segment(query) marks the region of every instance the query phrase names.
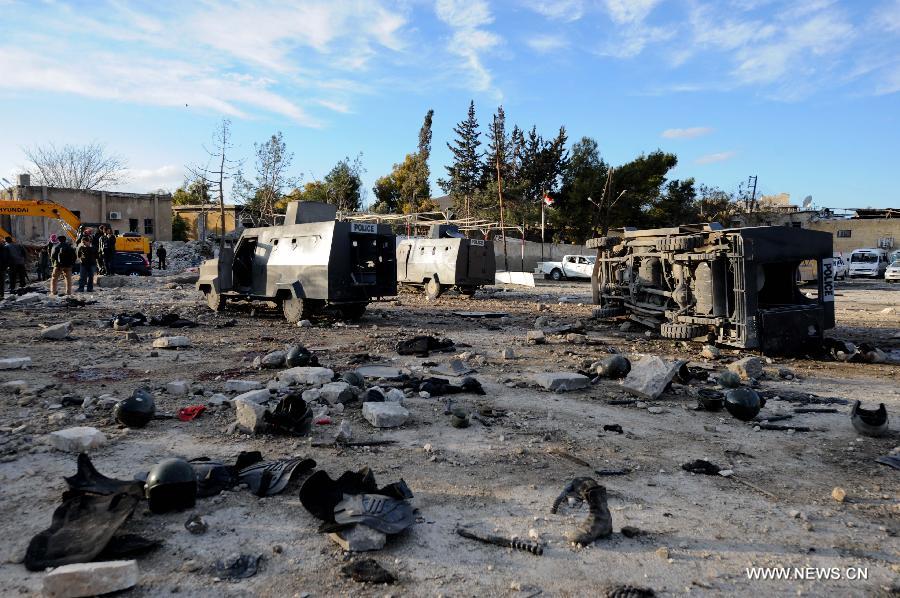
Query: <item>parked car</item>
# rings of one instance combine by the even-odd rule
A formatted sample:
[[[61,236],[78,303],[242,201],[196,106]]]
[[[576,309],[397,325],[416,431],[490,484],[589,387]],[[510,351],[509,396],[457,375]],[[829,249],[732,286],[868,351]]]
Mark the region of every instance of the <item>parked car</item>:
[[[858,277],[881,278],[885,271],[889,262],[887,253],[884,249],[876,248],[862,248],[852,251],[850,258],[850,266],[849,273],[850,277]]]
[[[891,263],[889,267],[885,270],[885,281],[893,283],[900,282],[900,258]]]
[[[836,255],[833,259],[833,263],[834,275],[835,280],[844,280],[847,278],[849,271],[849,264],[840,256]]]
[[[113,263],[113,273],[120,275],[128,275],[151,276],[151,271],[150,263],[144,255],[136,253],[116,251]]]
[[[535,274],[542,274],[547,278],[558,281],[567,278],[585,278],[590,279],[592,274],[596,257],[587,255],[565,255],[561,261],[553,262],[538,262],[534,271]]]

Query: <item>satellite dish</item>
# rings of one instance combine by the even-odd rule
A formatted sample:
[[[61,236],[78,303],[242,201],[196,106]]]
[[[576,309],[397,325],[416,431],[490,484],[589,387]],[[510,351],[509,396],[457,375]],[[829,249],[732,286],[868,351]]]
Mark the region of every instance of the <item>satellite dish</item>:
[[[809,207],[812,203],[812,195],[808,195],[803,199],[802,206],[805,208]]]

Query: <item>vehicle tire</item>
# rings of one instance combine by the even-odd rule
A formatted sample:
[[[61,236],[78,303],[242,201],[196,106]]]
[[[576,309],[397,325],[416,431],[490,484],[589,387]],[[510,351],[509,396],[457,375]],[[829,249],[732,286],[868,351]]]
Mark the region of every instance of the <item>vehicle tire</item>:
[[[592,317],[599,319],[607,319],[620,316],[625,314],[625,309],[621,306],[605,306],[603,307],[595,308],[592,313]]]
[[[678,340],[689,340],[703,335],[708,332],[708,327],[694,324],[676,324],[665,322],[661,324],[660,334],[664,338]]]
[[[362,318],[366,310],[367,304],[365,303],[353,303],[355,304],[340,305],[339,309],[342,319],[347,320],[358,320]]]
[[[302,320],[312,318],[314,314],[324,306],[324,302],[307,299],[300,299],[292,296],[282,300],[282,311],[287,322],[291,324],[296,324]]]
[[[550,278],[555,281],[560,281],[564,278],[563,274],[561,270],[557,268],[555,268],[551,271],[550,276]]]
[[[686,235],[656,240],[656,250],[666,252],[689,251],[699,246],[704,241],[701,235]]]
[[[440,282],[437,276],[432,277],[434,278],[429,279],[424,288],[426,296],[430,300],[436,300],[441,294],[443,290],[441,286]]]
[[[225,307],[226,298],[219,293],[213,288],[211,286],[209,289],[204,291],[206,301],[211,310],[215,312],[221,312]]]
[[[608,249],[618,244],[622,240],[618,237],[605,236],[589,239],[586,243],[586,247],[590,249]]]

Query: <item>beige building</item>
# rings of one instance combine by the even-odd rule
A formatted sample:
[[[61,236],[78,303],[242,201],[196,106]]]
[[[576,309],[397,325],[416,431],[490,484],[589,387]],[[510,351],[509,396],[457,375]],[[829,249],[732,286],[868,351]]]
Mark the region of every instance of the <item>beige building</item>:
[[[885,215],[897,214],[893,217],[858,217],[846,219],[821,219],[807,223],[804,228],[832,233],[834,252],[843,255],[847,255],[855,249],[864,248],[882,248],[890,251],[900,249],[900,212],[885,210]]]
[[[31,185],[30,176],[18,175],[17,185],[0,192],[0,200],[43,200],[60,204],[75,214],[82,222],[91,224],[108,223],[118,233],[137,232],[155,241],[171,241],[172,199],[170,194],[141,194],[110,191],[82,190]],[[18,239],[27,242],[43,242],[53,233],[62,233],[62,227],[51,218],[20,216],[3,216],[0,220],[0,225]]]
[[[188,240],[204,239],[211,235],[217,237],[222,234],[221,215],[218,205],[211,204],[207,205],[172,205],[173,218],[176,213],[188,223]],[[225,205],[225,222],[224,231],[226,235],[236,230],[239,219],[239,207],[234,205]]]

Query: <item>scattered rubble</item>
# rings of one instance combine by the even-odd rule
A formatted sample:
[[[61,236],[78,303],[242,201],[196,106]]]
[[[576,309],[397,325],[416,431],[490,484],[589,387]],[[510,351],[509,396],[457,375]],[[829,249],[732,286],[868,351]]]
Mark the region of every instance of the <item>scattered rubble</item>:
[[[70,564],[55,568],[46,574],[43,580],[43,595],[49,598],[71,598],[92,596],[127,590],[137,584],[139,575],[137,563],[135,560]]]
[[[100,447],[106,442],[106,438],[105,434],[96,428],[87,426],[81,426],[54,431],[50,435],[50,442],[52,446],[58,450],[66,452],[77,453],[86,452]]]
[[[681,360],[666,361],[656,356],[644,356],[638,361],[632,364],[629,372],[622,382],[622,387],[627,391],[639,397],[652,400],[658,398],[667,388],[681,368],[685,366],[686,362]]]

